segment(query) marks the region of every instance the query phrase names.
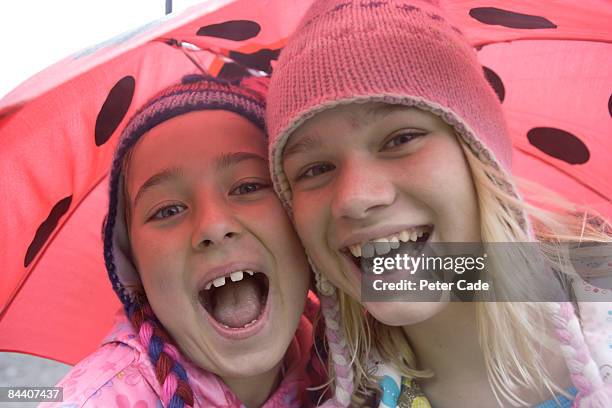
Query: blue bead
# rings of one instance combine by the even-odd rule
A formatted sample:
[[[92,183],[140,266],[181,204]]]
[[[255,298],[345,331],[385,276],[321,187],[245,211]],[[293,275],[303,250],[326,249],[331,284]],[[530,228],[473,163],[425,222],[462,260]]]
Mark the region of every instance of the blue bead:
[[[383,395],[381,399],[381,402],[390,407],[395,407],[400,393],[400,389],[398,384],[390,376],[386,375],[379,380],[379,384],[383,391]]]

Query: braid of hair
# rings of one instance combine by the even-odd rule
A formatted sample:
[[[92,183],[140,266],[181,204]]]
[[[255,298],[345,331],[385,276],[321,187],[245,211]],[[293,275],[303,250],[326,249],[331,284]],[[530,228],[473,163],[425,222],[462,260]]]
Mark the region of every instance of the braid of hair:
[[[145,301],[141,304],[133,305],[128,312],[128,317],[136,329],[140,340],[147,350],[149,357],[155,368],[156,377],[161,387],[161,399],[164,407],[175,408],[181,408],[194,405],[193,392],[188,382],[187,373],[178,361],[179,353],[166,332],[158,322],[148,302]]]
[[[351,360],[346,341],[342,332],[340,312],[336,289],[323,277],[319,273],[315,273],[317,280],[318,291],[320,296],[321,306],[321,310],[325,320],[326,334],[329,347],[329,357],[331,361],[335,378],[335,386],[334,395],[331,400],[325,402],[321,407],[349,407],[354,388],[353,379],[353,371],[351,367]]]
[[[581,408],[603,408],[612,406],[612,390],[606,389],[596,364],[592,358],[584,338],[579,321],[575,313],[573,305],[567,301],[560,303],[545,303],[551,315],[556,334],[561,344],[561,349],[570,373],[572,381],[578,392],[577,406]]]

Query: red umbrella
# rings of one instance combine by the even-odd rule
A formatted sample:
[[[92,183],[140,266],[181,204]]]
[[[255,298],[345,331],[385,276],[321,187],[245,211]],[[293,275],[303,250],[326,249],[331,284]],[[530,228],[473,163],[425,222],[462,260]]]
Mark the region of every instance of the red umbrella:
[[[97,347],[112,322],[113,313],[120,308],[108,282],[102,259],[101,225],[106,206],[106,177],[117,139],[127,120],[150,96],[185,75],[203,69],[219,77],[233,78],[253,73],[270,72],[284,42],[311,1],[261,0],[212,1],[192,8],[170,19],[163,19],[73,55],[34,76],[0,101],[0,130],[3,147],[0,151],[0,200],[8,211],[0,218],[2,281],[0,288],[0,350],[25,352],[73,364]],[[460,29],[478,50],[485,74],[503,102],[509,120],[515,147],[515,173],[546,185],[572,200],[595,206],[610,217],[612,213],[612,188],[608,164],[612,151],[612,15],[612,3],[597,0],[541,2],[482,0],[441,1],[452,24]]]

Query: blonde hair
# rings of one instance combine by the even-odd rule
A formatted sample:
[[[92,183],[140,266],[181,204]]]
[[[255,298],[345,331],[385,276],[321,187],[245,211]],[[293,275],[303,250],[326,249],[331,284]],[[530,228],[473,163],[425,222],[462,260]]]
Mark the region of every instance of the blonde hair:
[[[524,192],[538,194],[538,200],[531,203],[518,197],[513,186],[508,183],[508,177],[487,160],[481,160],[462,138],[458,137],[473,178],[479,206],[482,242],[527,242],[537,240],[544,255],[561,277],[575,277],[576,273],[564,244],[570,242],[612,242],[610,223],[594,211],[571,204],[553,193],[542,194],[543,188],[533,183],[518,181]],[[476,306],[476,316],[480,346],[483,353],[490,385],[501,406],[501,396],[514,406],[528,405],[513,390],[513,386],[540,390],[544,388],[552,394],[566,392],[553,382],[540,353],[542,347],[551,348],[550,338],[544,335],[542,327],[551,327],[547,303],[521,302],[478,302]],[[391,363],[404,377],[425,378],[433,376],[431,370],[418,370],[416,357],[402,328],[388,326],[373,319],[359,302],[338,290],[341,316],[346,341],[354,362],[357,394],[352,399],[357,406],[368,389],[376,388],[375,380],[367,370],[374,349],[384,362]],[[491,276],[502,280],[501,286],[509,284],[508,276]]]

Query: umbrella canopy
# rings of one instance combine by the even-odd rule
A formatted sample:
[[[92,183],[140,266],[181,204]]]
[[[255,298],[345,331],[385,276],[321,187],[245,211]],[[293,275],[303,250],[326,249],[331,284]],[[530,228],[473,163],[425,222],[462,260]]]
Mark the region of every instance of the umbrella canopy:
[[[217,0],[194,6],[178,15],[162,19],[70,56],[29,79],[0,101],[0,173],[0,200],[8,210],[0,220],[2,282],[0,286],[0,350],[24,352],[73,364],[96,348],[120,306],[108,282],[102,256],[101,226],[107,203],[107,175],[115,146],[128,118],[152,95],[187,74],[203,69],[216,76],[231,79],[246,75],[271,72],[282,46],[311,2],[299,0]],[[514,173],[545,185],[576,202],[591,205],[612,216],[612,183],[609,163],[612,146],[612,3],[602,0],[541,2],[480,0],[440,1],[450,22],[461,31],[476,48],[485,74],[506,110],[515,149]]]

